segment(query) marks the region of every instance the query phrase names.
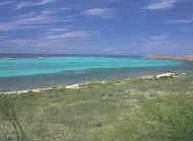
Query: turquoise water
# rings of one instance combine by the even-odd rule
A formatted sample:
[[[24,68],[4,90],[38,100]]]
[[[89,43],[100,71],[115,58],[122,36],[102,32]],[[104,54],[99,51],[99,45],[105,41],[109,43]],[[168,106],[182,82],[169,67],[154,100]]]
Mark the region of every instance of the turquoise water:
[[[146,59],[138,57],[132,57],[134,58],[128,57],[43,57],[41,58],[23,58],[15,59],[1,58],[0,61],[0,77],[4,77],[23,76],[30,75],[55,73],[69,71],[76,71],[101,68],[133,68],[154,67],[173,66],[177,66],[182,63],[181,61],[169,60],[162,60]]]

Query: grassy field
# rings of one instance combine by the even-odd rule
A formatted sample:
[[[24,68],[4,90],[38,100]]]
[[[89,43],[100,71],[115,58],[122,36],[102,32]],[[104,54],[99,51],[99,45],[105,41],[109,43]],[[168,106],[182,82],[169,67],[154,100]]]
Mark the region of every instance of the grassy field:
[[[4,96],[1,96],[0,101],[0,141],[192,141],[193,137],[193,112],[192,108],[193,90],[193,75],[184,75],[175,78],[171,77],[165,77],[157,79],[144,79],[140,78],[121,80],[107,81],[106,83],[94,82],[89,84],[83,85],[78,89],[67,89],[65,88],[49,90],[37,93],[30,92],[18,95],[16,94]]]

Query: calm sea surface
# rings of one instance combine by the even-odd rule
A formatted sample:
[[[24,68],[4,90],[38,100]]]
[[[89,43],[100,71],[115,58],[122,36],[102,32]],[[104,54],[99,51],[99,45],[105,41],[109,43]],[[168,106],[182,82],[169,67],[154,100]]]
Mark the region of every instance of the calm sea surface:
[[[0,55],[0,92],[4,91],[19,90],[23,89],[45,87],[63,85],[85,81],[99,80],[116,79],[139,76],[144,75],[170,71],[181,72],[192,72],[193,64],[192,62],[179,61],[171,60],[163,60],[145,59],[141,57],[110,57],[88,56],[57,56],[28,55]]]

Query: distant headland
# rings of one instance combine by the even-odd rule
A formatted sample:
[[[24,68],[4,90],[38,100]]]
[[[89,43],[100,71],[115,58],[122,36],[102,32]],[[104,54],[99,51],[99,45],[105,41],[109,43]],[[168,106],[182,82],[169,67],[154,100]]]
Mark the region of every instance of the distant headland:
[[[179,56],[175,56],[168,54],[153,54],[155,55],[150,55],[145,57],[145,58],[154,59],[167,59],[180,60],[193,61],[193,53],[192,55],[182,56],[184,57]]]

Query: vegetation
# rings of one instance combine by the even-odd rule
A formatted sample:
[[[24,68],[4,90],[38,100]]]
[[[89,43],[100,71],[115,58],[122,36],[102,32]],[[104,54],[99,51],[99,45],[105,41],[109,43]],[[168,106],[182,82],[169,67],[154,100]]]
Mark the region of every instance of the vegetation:
[[[193,113],[192,109],[193,89],[193,75],[187,75],[187,76],[146,79],[138,78],[133,79],[109,81],[105,83],[95,82],[89,84],[83,85],[78,89],[65,89],[67,88],[49,90],[37,93],[30,92],[22,94],[1,95],[0,102],[0,141],[69,141],[191,141],[193,138]]]

